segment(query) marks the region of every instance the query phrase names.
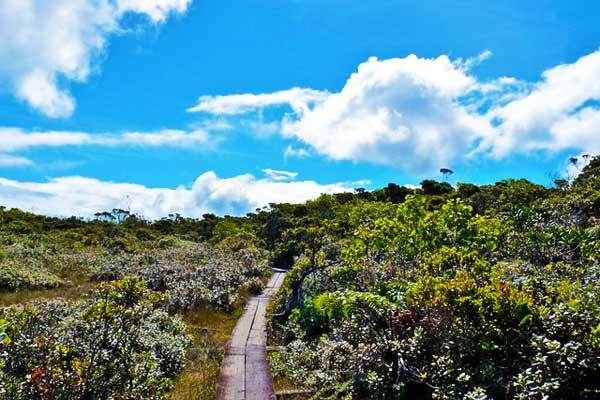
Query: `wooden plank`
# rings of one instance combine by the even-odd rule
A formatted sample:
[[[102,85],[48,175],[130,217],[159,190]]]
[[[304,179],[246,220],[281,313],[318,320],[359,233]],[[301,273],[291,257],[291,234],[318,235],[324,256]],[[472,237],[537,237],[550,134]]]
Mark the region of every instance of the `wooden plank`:
[[[309,395],[314,393],[314,390],[310,389],[295,389],[293,390],[285,390],[276,392],[276,394],[277,398],[281,397],[299,395]]]
[[[222,366],[220,381],[223,383],[219,385],[217,392],[217,398],[236,400],[241,400],[245,399],[245,379],[239,379],[239,376],[244,374],[245,368],[245,354],[242,348],[241,353],[230,353],[225,356]]]
[[[275,295],[281,286],[285,277],[285,272],[276,272],[271,277],[262,294],[251,298],[246,306],[243,314],[238,321],[226,349],[217,391],[217,400],[270,400],[275,398],[269,365],[267,360],[266,335],[267,320],[266,315],[266,310],[271,297]]]
[[[275,399],[275,394],[273,388],[271,375],[266,353],[266,347],[262,345],[248,345],[246,349],[246,400],[268,400]]]

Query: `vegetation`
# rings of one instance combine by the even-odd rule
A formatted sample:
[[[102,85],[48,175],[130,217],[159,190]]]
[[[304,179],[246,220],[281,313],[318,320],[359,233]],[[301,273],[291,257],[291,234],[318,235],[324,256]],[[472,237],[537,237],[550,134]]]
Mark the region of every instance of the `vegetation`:
[[[213,399],[223,348],[247,295],[260,292],[270,265],[291,270],[281,291],[271,307],[270,341],[284,350],[271,354],[273,373],[281,387],[300,386],[318,399],[600,399],[600,192],[600,157],[595,157],[577,177],[548,188],[523,180],[508,180],[489,185],[457,184],[425,180],[418,190],[391,184],[381,190],[325,195],[303,204],[273,204],[242,217],[205,215],[200,220],[174,215],[151,223],[122,209],[98,213],[94,220],[48,218],[16,210],[0,209],[0,303],[6,306],[0,310],[0,397],[12,399]]]
[[[207,221],[167,220],[151,223],[132,216],[119,220],[65,220],[43,217],[15,210],[1,210],[0,303],[10,306],[0,310],[0,397],[11,399],[209,399],[214,397],[224,345],[240,313],[246,293],[261,291],[267,271],[265,252],[256,247],[252,235],[231,235],[225,239],[209,243],[199,233]],[[194,229],[186,230],[182,227],[193,223]]]
[[[456,189],[444,183],[424,181],[421,189],[399,201],[381,201],[382,192],[362,193],[347,202],[323,197],[303,210],[302,222],[282,234],[297,238],[301,256],[297,258],[273,311],[271,339],[286,347],[285,351],[271,355],[275,377],[298,383],[313,391],[313,399],[600,399],[600,231],[600,158],[596,157],[572,183],[549,189],[523,180],[509,180],[486,186],[459,184]]]

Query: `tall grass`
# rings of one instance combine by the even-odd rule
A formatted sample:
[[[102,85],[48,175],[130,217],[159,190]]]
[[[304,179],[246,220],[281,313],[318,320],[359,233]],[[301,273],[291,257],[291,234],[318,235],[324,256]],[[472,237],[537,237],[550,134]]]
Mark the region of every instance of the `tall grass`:
[[[193,337],[193,345],[188,351],[188,364],[185,370],[177,380],[171,394],[171,400],[211,400],[216,398],[216,389],[219,377],[221,363],[223,359],[225,346],[237,322],[243,311],[243,307],[241,303],[235,306],[231,312],[216,309],[209,306],[202,306],[185,312],[182,316],[188,327],[188,331]]]

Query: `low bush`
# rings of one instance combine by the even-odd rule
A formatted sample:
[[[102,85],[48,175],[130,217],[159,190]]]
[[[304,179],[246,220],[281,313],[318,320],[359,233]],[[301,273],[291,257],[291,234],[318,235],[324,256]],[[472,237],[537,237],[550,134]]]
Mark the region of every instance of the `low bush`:
[[[0,394],[2,398],[29,400],[42,399],[154,399],[165,398],[172,385],[172,380],[184,366],[186,349],[189,344],[189,339],[185,332],[185,325],[181,320],[166,313],[161,307],[164,302],[164,296],[148,289],[146,283],[138,278],[127,277],[122,280],[102,285],[87,299],[73,303],[60,301],[34,303],[30,305],[7,308],[0,311],[2,344],[0,344]]]
[[[31,267],[23,267],[14,265],[11,263],[5,262],[0,264],[0,290],[11,291],[15,291],[27,289],[29,290],[48,289],[59,287],[65,284],[65,281],[48,271],[39,268]]]

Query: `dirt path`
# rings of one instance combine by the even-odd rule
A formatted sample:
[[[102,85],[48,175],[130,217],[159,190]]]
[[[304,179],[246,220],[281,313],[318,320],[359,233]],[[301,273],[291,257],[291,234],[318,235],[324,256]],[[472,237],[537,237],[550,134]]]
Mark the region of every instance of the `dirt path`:
[[[269,365],[267,360],[266,343],[266,309],[270,299],[279,289],[285,276],[283,272],[275,272],[269,281],[262,295],[250,298],[243,315],[238,321],[227,346],[219,380],[217,400],[268,400],[275,399]]]

